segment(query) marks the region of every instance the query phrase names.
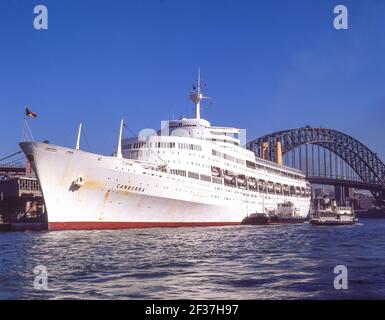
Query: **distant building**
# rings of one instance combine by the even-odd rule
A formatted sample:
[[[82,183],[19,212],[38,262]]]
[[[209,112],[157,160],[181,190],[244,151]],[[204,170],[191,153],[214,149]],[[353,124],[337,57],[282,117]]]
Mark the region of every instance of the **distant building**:
[[[25,230],[39,230],[47,228],[47,218],[43,196],[38,180],[31,171],[28,161],[25,167],[21,165],[0,166],[0,231]]]
[[[356,193],[354,196],[358,203],[358,208],[364,210],[368,210],[373,207],[375,206],[375,199],[370,195],[360,193]]]
[[[332,199],[334,198],[334,193],[333,189],[327,188],[314,188],[313,191],[313,197],[314,199],[328,197]]]
[[[27,219],[36,219],[40,216],[45,213],[44,199],[37,179],[33,177],[19,176],[4,180],[0,180],[0,223],[7,223],[18,220]]]

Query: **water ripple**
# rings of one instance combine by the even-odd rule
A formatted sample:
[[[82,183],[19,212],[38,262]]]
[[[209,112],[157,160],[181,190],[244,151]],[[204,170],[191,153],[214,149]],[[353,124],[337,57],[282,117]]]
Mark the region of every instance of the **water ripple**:
[[[385,220],[363,220],[359,225],[347,227],[325,228],[308,225],[284,226],[248,226],[201,228],[145,229],[114,231],[84,231],[0,233],[0,299],[215,299],[312,299],[385,298],[385,258],[382,254],[382,245],[385,239]],[[347,265],[349,272],[349,288],[346,292],[333,289],[333,267],[340,264]],[[35,290],[33,286],[34,276],[33,271],[36,265],[45,265],[48,270],[48,291]]]

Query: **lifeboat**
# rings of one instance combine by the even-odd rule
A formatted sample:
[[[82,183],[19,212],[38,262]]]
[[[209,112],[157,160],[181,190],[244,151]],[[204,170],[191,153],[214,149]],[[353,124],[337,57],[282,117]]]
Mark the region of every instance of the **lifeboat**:
[[[211,168],[212,172],[212,175],[215,177],[221,177],[221,169],[217,167],[212,166]]]
[[[259,191],[265,192],[266,190],[266,185],[264,180],[259,180],[258,184],[259,188]]]
[[[235,177],[233,173],[231,172],[226,170],[224,174],[224,177],[225,183],[229,184],[234,185],[236,184],[235,179]]]
[[[255,189],[257,185],[256,182],[255,178],[248,178],[247,180],[247,184],[249,188],[254,189]]]
[[[237,180],[238,184],[243,185],[244,185],[246,181],[246,177],[243,175],[239,175],[238,177],[237,175]]]

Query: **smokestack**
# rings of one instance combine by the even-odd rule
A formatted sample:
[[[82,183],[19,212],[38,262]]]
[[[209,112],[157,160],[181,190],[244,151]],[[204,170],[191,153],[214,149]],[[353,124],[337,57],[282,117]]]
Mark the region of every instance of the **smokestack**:
[[[282,145],[280,141],[277,141],[276,144],[276,160],[277,164],[282,165],[283,165],[282,150]]]
[[[268,160],[268,144],[267,142],[263,142],[262,147],[262,159],[267,160]]]

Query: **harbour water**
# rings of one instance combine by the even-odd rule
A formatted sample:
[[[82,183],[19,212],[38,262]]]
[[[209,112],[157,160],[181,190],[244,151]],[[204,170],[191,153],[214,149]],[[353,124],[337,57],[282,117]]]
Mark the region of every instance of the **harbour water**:
[[[0,233],[0,299],[359,299],[385,299],[385,258],[384,254],[385,232],[385,219],[363,219],[355,226],[319,227],[308,225],[248,226],[197,228],[136,229],[116,231],[76,231]],[[333,272],[335,265],[345,265],[348,269],[348,290],[335,290],[333,284],[335,276]],[[48,273],[48,290],[34,289],[35,266],[44,266]]]

